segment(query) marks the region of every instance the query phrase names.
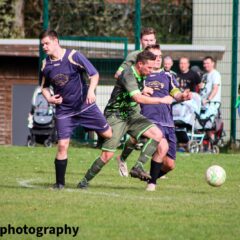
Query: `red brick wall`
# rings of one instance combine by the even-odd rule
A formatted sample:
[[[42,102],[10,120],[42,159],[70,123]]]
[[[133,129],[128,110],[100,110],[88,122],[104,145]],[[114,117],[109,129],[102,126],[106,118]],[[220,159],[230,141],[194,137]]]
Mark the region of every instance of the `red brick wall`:
[[[8,57],[0,57],[0,145],[7,145],[12,144],[12,89],[14,84],[38,84],[38,62],[37,58],[30,58]]]

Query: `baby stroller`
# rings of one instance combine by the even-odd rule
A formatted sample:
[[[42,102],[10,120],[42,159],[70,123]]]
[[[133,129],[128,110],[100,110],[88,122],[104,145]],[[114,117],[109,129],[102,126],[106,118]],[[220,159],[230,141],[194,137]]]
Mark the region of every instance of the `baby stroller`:
[[[179,103],[175,103],[172,110],[173,114],[173,121],[174,119],[176,138],[177,136],[178,147],[180,147],[190,152],[198,152],[205,136],[205,133],[197,132],[195,130],[195,126],[197,118],[197,117],[200,113],[201,107],[201,99],[198,93],[193,93],[193,95],[192,99],[184,102]]]
[[[55,107],[47,102],[47,101],[42,94],[41,89],[41,87],[37,87],[34,92],[32,100],[32,105],[31,110],[29,114],[28,121],[28,126],[30,133],[27,140],[27,147],[31,147],[35,146],[38,141],[38,143],[42,143],[47,147],[51,147],[54,141],[55,143],[56,139],[56,134],[54,118]],[[53,92],[51,89],[51,94],[53,94]]]
[[[221,148],[224,144],[223,138],[225,135],[223,128],[223,122],[221,116],[220,107],[220,103],[211,103],[204,107],[201,106],[201,98],[199,94],[193,92],[193,99],[185,102],[179,103],[173,106],[173,117],[175,125],[177,139],[179,145],[183,143],[189,152],[193,153],[204,152],[219,153],[219,145]],[[214,131],[214,140],[210,139],[207,134],[207,131]]]
[[[212,102],[203,107],[202,107],[199,115],[197,115],[197,120],[195,126],[198,132],[202,132],[213,131],[214,135],[214,139],[212,139],[206,134],[205,136],[202,144],[200,150],[204,152],[208,152],[209,151],[213,153],[219,153],[219,147],[223,147],[224,146],[224,142],[223,137],[226,135],[224,130],[223,129],[224,124],[221,117],[221,113],[220,108],[221,104],[218,102]]]

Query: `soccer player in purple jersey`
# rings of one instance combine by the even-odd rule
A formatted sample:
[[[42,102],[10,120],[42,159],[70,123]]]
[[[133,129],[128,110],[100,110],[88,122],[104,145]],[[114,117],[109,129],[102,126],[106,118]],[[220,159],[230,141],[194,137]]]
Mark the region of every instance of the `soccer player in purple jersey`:
[[[164,175],[168,172],[174,169],[175,165],[176,153],[176,142],[175,129],[173,120],[171,104],[160,104],[156,105],[150,104],[141,104],[141,113],[155,124],[162,131],[164,138],[160,142],[158,146],[158,151],[155,152],[151,161],[151,167],[150,172],[151,178],[148,183],[147,189],[146,190],[150,191],[154,191],[156,186],[156,182],[158,178]],[[182,101],[191,99],[192,95],[189,89],[182,93],[178,88],[178,84],[171,74],[166,73],[161,70],[162,55],[160,47],[157,43],[156,45],[149,46],[145,49],[148,51],[151,51],[156,57],[154,72],[149,75],[145,80],[145,91],[148,95],[151,94],[151,97],[159,97],[161,98],[170,95],[178,101]],[[122,153],[118,158],[123,164],[119,166],[119,172],[125,173],[127,170],[126,159],[134,148],[135,141],[130,138],[127,143],[126,143]],[[127,175],[122,174],[123,177]]]
[[[76,127],[80,125],[86,129],[90,129],[95,131],[104,138],[111,138],[112,134],[112,131],[105,118],[95,103],[96,100],[95,91],[99,79],[99,75],[97,71],[87,58],[79,52],[75,50],[64,49],[59,44],[59,39],[57,33],[53,30],[45,30],[40,35],[40,40],[44,51],[48,56],[43,61],[40,75],[42,83],[42,93],[49,103],[56,105],[56,125],[58,140],[58,147],[55,161],[56,181],[53,187],[57,189],[61,189],[64,188],[65,182],[65,175],[68,157],[67,155],[71,134]],[[50,94],[49,87],[52,86],[54,91],[54,95]],[[85,81],[86,77],[88,77],[90,81],[89,87]]]

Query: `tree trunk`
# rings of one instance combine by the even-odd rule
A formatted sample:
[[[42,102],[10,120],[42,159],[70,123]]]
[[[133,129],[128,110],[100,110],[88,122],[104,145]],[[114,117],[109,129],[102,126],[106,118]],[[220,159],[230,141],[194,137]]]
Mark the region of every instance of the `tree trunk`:
[[[15,0],[14,7],[15,16],[15,20],[13,26],[13,30],[15,33],[17,37],[23,38],[25,37],[24,20],[24,0]]]

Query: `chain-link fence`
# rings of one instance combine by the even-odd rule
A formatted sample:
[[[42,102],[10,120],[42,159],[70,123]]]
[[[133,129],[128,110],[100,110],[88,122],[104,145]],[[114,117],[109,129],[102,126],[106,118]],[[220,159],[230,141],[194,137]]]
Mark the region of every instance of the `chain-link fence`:
[[[202,69],[202,59],[209,54],[217,60],[217,70],[221,73],[222,79],[222,115],[224,122],[224,128],[229,140],[231,133],[231,128],[235,131],[236,139],[240,139],[240,124],[233,105],[236,102],[231,100],[236,97],[237,88],[239,76],[239,70],[237,76],[232,76],[232,72],[236,72],[239,67],[239,60],[237,63],[236,53],[234,59],[233,54],[237,49],[236,41],[234,45],[234,34],[240,27],[236,18],[239,13],[238,4],[238,0],[214,0],[210,1],[202,0],[142,0],[138,7],[135,0],[101,0],[97,1],[65,0],[48,0],[48,26],[58,31],[60,36],[103,37],[116,37],[125,39],[122,43],[128,40],[128,51],[134,50],[135,46],[134,44],[136,32],[139,26],[144,27],[152,27],[156,29],[157,33],[157,39],[160,44],[164,55],[171,55],[174,60],[174,70],[178,72],[178,61],[181,56],[186,56],[190,58],[192,65],[199,65]],[[100,38],[90,42],[88,47],[83,47],[83,41],[78,48],[84,52],[98,68],[101,78],[99,91],[101,92],[101,86],[108,85],[107,92],[100,96],[106,100],[109,96],[113,79],[113,74],[124,57],[126,52],[125,45],[115,45],[115,47],[107,41],[106,45],[100,50],[102,57],[97,50],[98,43],[103,46],[103,42]],[[135,22],[135,16],[140,10],[141,22]],[[237,29],[233,30],[234,23]],[[233,17],[235,6],[235,11],[235,17]],[[65,41],[65,45],[69,44]]]

